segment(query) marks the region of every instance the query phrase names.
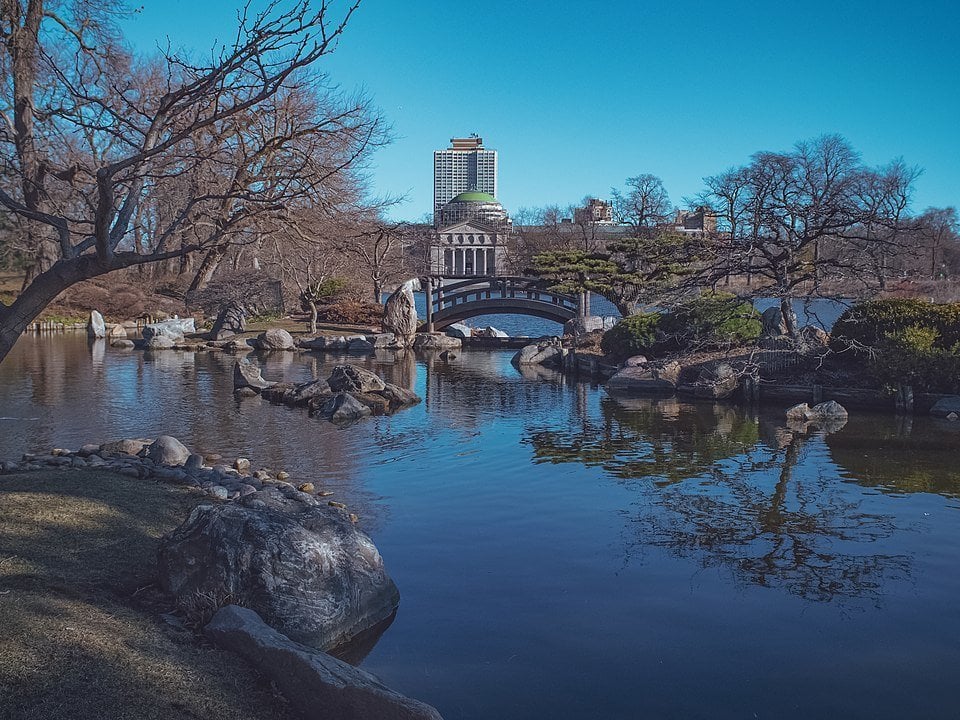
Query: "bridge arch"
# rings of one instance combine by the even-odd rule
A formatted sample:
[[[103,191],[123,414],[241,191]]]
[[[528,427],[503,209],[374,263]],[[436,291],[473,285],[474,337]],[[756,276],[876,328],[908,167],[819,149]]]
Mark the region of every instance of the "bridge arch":
[[[582,305],[577,297],[553,292],[543,287],[542,281],[530,278],[497,276],[493,277],[475,277],[468,279],[430,278],[425,285],[427,305],[427,321],[419,330],[423,332],[440,330],[454,323],[481,315],[502,314],[528,315],[557,322],[562,324],[580,315]]]

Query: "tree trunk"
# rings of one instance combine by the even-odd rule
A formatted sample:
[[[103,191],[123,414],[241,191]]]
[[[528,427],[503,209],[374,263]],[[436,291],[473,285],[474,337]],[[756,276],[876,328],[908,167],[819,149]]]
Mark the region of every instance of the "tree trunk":
[[[217,269],[226,252],[226,247],[216,246],[208,251],[201,264],[189,288],[190,293],[201,290],[209,283]]]
[[[790,337],[795,339],[799,337],[798,326],[798,320],[795,312],[793,308],[792,297],[786,296],[780,300],[780,307],[786,328],[786,334]]]
[[[318,310],[316,301],[311,299],[308,302],[310,310],[310,334],[315,336],[317,332]]]
[[[382,281],[378,279],[373,279],[373,284],[374,304],[380,304],[383,302],[382,298],[383,292],[383,288]]]

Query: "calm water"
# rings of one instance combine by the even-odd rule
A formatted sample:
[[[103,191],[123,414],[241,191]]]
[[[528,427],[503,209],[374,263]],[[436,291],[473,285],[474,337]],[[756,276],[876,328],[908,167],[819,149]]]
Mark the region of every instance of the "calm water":
[[[366,363],[393,381],[415,388],[426,402],[390,418],[375,418],[341,431],[298,410],[232,397],[232,357],[210,354],[119,352],[71,336],[48,339],[24,338],[0,369],[0,457],[18,456],[23,450],[169,432],[197,449],[251,457],[255,465],[282,468],[332,489],[361,516],[402,592],[401,611],[362,665],[399,690],[433,704],[449,719],[619,718],[960,718],[957,672],[960,663],[960,426],[855,414],[844,430],[828,437],[792,435],[779,425],[780,412],[756,419],[730,407],[635,399],[618,402],[600,389],[545,373],[525,377],[509,365],[509,353],[465,352],[457,365],[385,357]],[[335,358],[283,355],[262,359],[265,377],[278,380],[325,377]]]

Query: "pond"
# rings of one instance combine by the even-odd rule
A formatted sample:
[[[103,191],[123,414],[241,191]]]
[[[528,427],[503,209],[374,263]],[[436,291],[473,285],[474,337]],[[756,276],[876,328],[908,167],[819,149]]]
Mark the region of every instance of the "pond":
[[[197,450],[250,457],[256,467],[282,468],[334,491],[357,515],[380,549],[402,595],[400,612],[361,665],[404,693],[435,705],[447,720],[565,718],[957,718],[956,671],[960,664],[960,467],[956,462],[960,431],[957,423],[854,414],[845,428],[832,435],[793,433],[783,426],[780,408],[756,418],[731,406],[610,397],[602,388],[545,372],[520,374],[504,352],[465,351],[455,364],[409,355],[356,360],[424,397],[422,405],[341,430],[291,408],[232,398],[232,357],[218,354],[123,352],[68,335],[23,338],[0,368],[0,459],[31,450],[170,432]],[[295,380],[323,377],[343,358],[287,354],[260,358],[266,378]]]

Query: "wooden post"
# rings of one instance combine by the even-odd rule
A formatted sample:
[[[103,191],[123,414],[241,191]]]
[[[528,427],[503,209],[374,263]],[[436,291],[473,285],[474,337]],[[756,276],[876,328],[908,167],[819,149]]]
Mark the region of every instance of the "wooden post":
[[[427,332],[434,332],[433,317],[433,282],[432,277],[428,276],[426,280],[425,296]]]

